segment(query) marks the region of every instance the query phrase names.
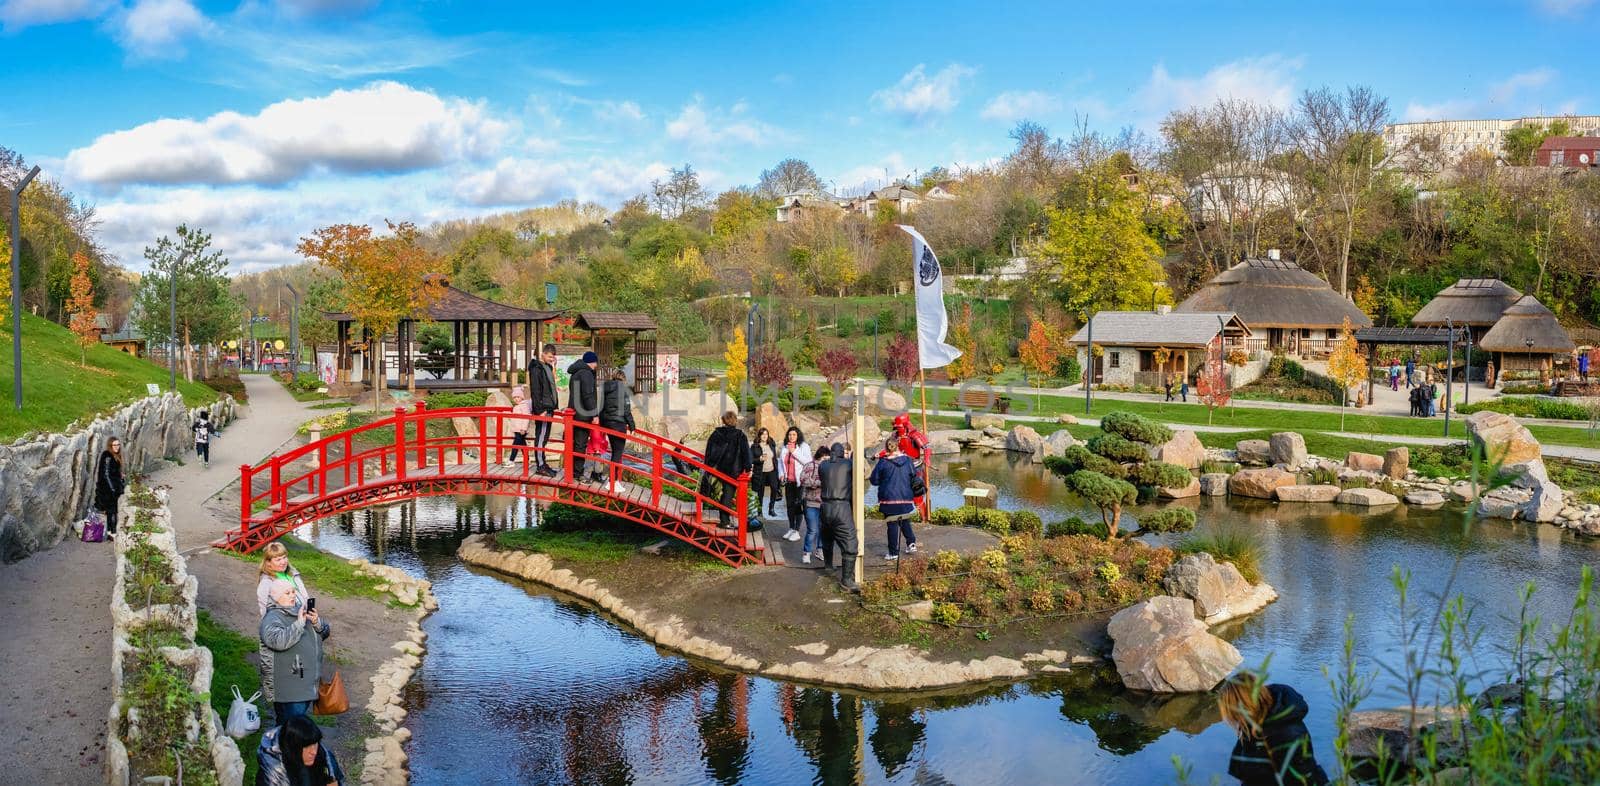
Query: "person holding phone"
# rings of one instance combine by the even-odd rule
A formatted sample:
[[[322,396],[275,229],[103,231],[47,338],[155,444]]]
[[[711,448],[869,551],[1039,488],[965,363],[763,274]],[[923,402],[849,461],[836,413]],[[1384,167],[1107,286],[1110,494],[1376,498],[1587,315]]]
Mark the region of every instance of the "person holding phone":
[[[319,618],[313,598],[301,603],[294,583],[275,578],[269,587],[270,604],[262,618],[258,632],[261,643],[270,652],[273,679],[270,687],[263,685],[263,692],[272,704],[276,721],[281,725],[293,717],[308,715],[318,695],[322,657],[322,642],[331,634],[330,626]]]

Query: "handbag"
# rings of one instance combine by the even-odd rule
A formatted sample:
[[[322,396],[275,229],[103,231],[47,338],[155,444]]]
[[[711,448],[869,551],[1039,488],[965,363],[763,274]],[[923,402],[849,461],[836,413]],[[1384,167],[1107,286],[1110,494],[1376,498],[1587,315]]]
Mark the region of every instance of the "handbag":
[[[913,463],[911,479],[911,490],[913,498],[921,498],[926,496],[928,492],[926,481],[922,469]]]
[[[83,523],[80,536],[82,542],[98,543],[104,541],[106,524],[104,513],[98,511],[92,511]]]
[[[232,738],[241,739],[260,729],[260,718],[259,711],[254,702],[262,696],[258,690],[248,699],[244,699],[237,685],[233,685],[232,690],[234,698],[223,730]]]
[[[335,669],[330,680],[326,682],[319,681],[317,698],[312,706],[312,713],[319,715],[330,715],[341,714],[347,711],[349,707],[349,701],[342,680],[341,672]]]

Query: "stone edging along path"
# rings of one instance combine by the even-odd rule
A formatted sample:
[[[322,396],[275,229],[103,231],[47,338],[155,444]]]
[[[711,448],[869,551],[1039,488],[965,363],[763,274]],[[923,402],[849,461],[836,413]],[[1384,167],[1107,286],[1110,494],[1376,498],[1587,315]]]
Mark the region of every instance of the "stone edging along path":
[[[401,604],[414,607],[415,615],[403,638],[391,647],[398,653],[379,667],[370,679],[372,692],[366,709],[378,724],[379,732],[367,739],[360,783],[387,786],[404,786],[410,782],[404,745],[412,735],[403,725],[407,712],[402,703],[401,692],[422,663],[427,635],[421,630],[420,622],[439,607],[429,581],[413,578],[398,568],[354,558],[348,562],[359,572],[385,581],[379,588],[393,595]]]
[[[555,567],[548,555],[514,550],[503,551],[492,548],[484,535],[473,535],[462,542],[457,555],[463,562],[526,580],[578,597],[606,611],[656,645],[735,670],[819,686],[872,691],[928,691],[1000,681],[1015,681],[1040,673],[1067,671],[1066,653],[1058,650],[1026,654],[1020,659],[997,656],[963,662],[931,661],[909,645],[881,648],[866,646],[840,649],[829,655],[830,645],[822,642],[795,647],[805,654],[824,658],[819,661],[766,663],[734,651],[731,647],[689,633],[676,615],[663,619],[631,606],[592,579],[582,579],[569,570]]]

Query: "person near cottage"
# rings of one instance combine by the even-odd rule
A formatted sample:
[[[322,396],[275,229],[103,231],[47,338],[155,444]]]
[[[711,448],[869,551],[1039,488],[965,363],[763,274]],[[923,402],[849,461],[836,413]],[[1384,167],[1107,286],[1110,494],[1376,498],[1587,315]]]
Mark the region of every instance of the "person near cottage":
[[[535,473],[547,477],[553,477],[558,473],[549,465],[546,445],[551,437],[553,423],[548,418],[554,415],[559,406],[557,384],[555,374],[556,346],[548,343],[543,346],[540,355],[528,366],[530,412],[542,418],[534,423],[534,449],[533,454],[537,464]]]
[[[590,426],[597,422],[600,411],[596,371],[598,364],[598,355],[592,351],[586,351],[580,359],[571,364],[567,370],[569,381],[568,408],[573,411],[573,425],[568,436],[571,443],[572,465],[569,471],[570,479],[576,481],[584,479],[585,457],[588,451],[591,432]]]
[[[1416,378],[1416,358],[1413,356],[1407,358],[1405,366],[1405,375],[1406,385],[1408,389],[1415,386]]]
[[[820,465],[829,458],[831,451],[829,446],[823,445],[816,449],[813,461],[807,464],[801,472],[799,484],[804,504],[804,512],[807,524],[805,536],[802,545],[801,564],[810,564],[823,534],[821,524],[821,481],[819,473]]]
[[[1328,776],[1316,761],[1309,732],[1304,722],[1309,707],[1302,696],[1289,685],[1267,684],[1254,673],[1242,672],[1224,682],[1218,697],[1222,717],[1236,732],[1238,739],[1230,756],[1228,772],[1246,786],[1313,786],[1329,783]]]
[[[789,531],[783,536],[786,541],[798,541],[802,539],[802,528],[805,522],[803,502],[798,485],[800,473],[812,460],[811,448],[806,444],[802,431],[792,425],[785,433],[784,442],[779,451],[777,464],[779,479],[783,486]]]
[[[290,562],[288,552],[282,541],[274,541],[263,547],[256,589],[256,596],[258,603],[258,621],[264,616],[271,603],[271,587],[274,581],[287,581],[296,588],[297,601],[303,604],[310,596],[300,573]],[[259,667],[263,695],[271,696],[272,672],[272,653],[263,642],[258,641]]]
[[[778,456],[778,449],[767,428],[760,426],[752,438],[750,446],[752,457],[752,491],[756,496],[759,504],[765,500],[766,516],[776,517],[775,507],[782,495],[782,487],[777,470]]]
[[[194,438],[195,450],[198,457],[202,459],[205,464],[209,465],[209,445],[214,433],[208,410],[201,409],[197,418],[191,425]]]
[[[844,442],[838,456],[831,456],[819,469],[822,524],[826,533],[823,543],[823,571],[831,570],[833,550],[836,545],[841,554],[839,585],[850,592],[858,592],[860,588],[854,577],[859,548],[854,522],[853,467],[850,446]]]
[[[901,452],[899,441],[892,437],[885,441],[884,451],[870,474],[869,483],[877,488],[880,513],[884,516],[887,527],[888,551],[884,558],[888,562],[898,560],[902,535],[910,552],[915,553],[918,549],[915,535],[912,528],[912,519],[918,514],[913,499],[913,476],[916,470],[911,459]]]
[[[721,424],[708,437],[704,454],[704,461],[707,466],[729,479],[727,483],[706,472],[701,481],[701,493],[718,500],[722,507],[718,509],[720,527],[730,528],[732,510],[737,496],[737,484],[744,473],[750,470],[752,461],[750,447],[737,425],[738,417],[737,412],[727,411],[722,415]]]
[[[122,467],[122,440],[113,436],[99,457],[96,472],[96,479],[94,499],[94,509],[104,514],[106,522],[106,533],[109,540],[113,540],[117,530],[117,514],[118,502],[125,489],[124,477]]]
[[[532,415],[532,403],[527,396],[525,389],[521,386],[515,386],[512,390],[512,411],[513,417],[509,421],[513,435],[512,448],[505,459],[504,464],[509,466],[515,464],[519,455],[519,448],[525,449],[528,444],[527,435],[530,420],[527,416]]]
[[[344,786],[346,778],[332,750],[322,744],[323,732],[310,717],[296,715],[287,722],[264,731],[257,749],[258,774],[254,786]]]
[[[636,428],[631,406],[631,392],[626,384],[626,373],[619,369],[612,372],[604,387],[604,394],[599,419],[601,426],[611,432],[605,435],[609,444],[609,467],[601,466],[596,473],[599,481],[604,482],[608,473],[612,477],[619,477],[627,441],[624,435],[632,433]]]
[[[272,677],[271,686],[263,686],[263,693],[272,704],[276,722],[281,725],[291,717],[309,715],[311,707],[317,698],[323,652],[322,642],[331,634],[330,625],[320,619],[318,610],[306,608],[310,601],[301,602],[296,585],[289,581],[275,578],[269,586],[269,604],[259,623],[259,639],[270,652]]]
[[[1590,352],[1585,350],[1580,350],[1578,354],[1576,365],[1579,376],[1582,382],[1587,383],[1590,369]]]
[[[1391,361],[1388,373],[1390,386],[1392,391],[1398,391],[1401,372],[1399,361],[1396,359]]]

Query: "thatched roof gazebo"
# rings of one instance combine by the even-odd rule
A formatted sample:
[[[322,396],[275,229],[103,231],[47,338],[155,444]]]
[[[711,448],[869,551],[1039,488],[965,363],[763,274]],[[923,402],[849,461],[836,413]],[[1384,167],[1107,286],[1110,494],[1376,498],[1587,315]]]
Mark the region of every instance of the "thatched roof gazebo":
[[[1294,263],[1273,258],[1244,260],[1216,276],[1173,310],[1180,313],[1234,313],[1256,335],[1248,340],[1251,349],[1280,350],[1297,354],[1321,354],[1329,352],[1346,318],[1354,328],[1372,326],[1372,320],[1351,301],[1335,292],[1325,281]]]
[[[1411,324],[1420,327],[1446,327],[1448,322],[1458,328],[1465,327],[1478,336],[1484,335],[1484,330],[1499,322],[1502,314],[1524,295],[1499,279],[1487,278],[1462,279],[1442,290],[1412,317]]]
[[[1569,356],[1577,348],[1551,311],[1532,295],[1523,296],[1503,312],[1500,318],[1479,341],[1479,348],[1497,354],[1502,372],[1509,370],[1538,371],[1542,380],[1548,378],[1556,358]]]

